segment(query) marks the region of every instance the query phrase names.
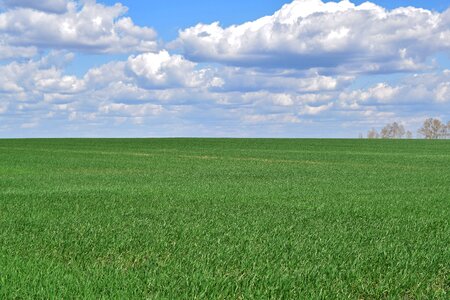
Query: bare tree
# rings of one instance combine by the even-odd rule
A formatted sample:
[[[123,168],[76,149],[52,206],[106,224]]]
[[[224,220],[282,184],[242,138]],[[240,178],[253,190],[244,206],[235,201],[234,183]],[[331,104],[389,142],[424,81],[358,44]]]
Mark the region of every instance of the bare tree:
[[[406,139],[412,139],[413,137],[413,136],[412,132],[408,130],[406,133]]]
[[[447,134],[447,126],[438,119],[430,118],[429,118],[424,121],[422,128],[418,129],[418,133],[427,139],[436,139],[445,138]]]
[[[380,134],[381,138],[386,139],[391,138],[391,132],[392,132],[391,128],[391,124],[386,125],[381,131]]]
[[[375,139],[379,138],[379,134],[376,129],[372,128],[372,129],[368,131],[367,136],[368,139]]]
[[[447,139],[450,138],[450,121],[447,122],[446,131],[446,137]]]
[[[394,137],[397,138],[402,138],[404,137],[406,132],[404,126],[395,122],[393,123],[394,133]]]
[[[391,139],[402,138],[405,136],[405,130],[403,126],[404,125],[399,124],[396,122],[395,122],[391,124],[387,124],[381,131],[381,138],[387,139]]]

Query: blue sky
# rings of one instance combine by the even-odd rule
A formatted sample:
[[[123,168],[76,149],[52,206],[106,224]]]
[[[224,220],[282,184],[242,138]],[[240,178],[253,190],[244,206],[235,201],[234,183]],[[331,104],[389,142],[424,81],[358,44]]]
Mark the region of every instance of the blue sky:
[[[379,130],[385,123],[398,121],[414,133],[426,117],[436,117],[446,121],[450,119],[450,5],[440,1],[371,1],[344,1],[340,2],[313,0],[278,1],[208,1],[204,0],[182,1],[106,1],[44,0],[39,2],[28,0],[0,0],[0,137],[128,137],[168,136],[287,137],[355,137],[373,127]]]

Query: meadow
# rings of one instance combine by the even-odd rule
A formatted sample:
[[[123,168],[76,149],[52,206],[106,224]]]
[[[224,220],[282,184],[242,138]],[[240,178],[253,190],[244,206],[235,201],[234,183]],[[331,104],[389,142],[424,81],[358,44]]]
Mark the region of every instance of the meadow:
[[[312,299],[448,299],[450,295],[450,141],[398,140],[245,139],[19,139],[0,141],[0,299],[48,299]]]

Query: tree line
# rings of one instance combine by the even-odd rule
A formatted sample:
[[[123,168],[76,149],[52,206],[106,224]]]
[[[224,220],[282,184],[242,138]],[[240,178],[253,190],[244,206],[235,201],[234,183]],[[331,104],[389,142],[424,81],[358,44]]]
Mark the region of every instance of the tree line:
[[[450,121],[445,123],[440,120],[436,118],[427,118],[424,122],[421,128],[417,132],[417,138],[434,139],[446,139],[450,138]],[[370,129],[367,133],[367,139],[375,139],[379,138],[386,139],[403,139],[401,138],[412,139],[414,134],[410,131],[405,129],[404,126],[396,122],[388,124],[382,128],[379,132],[374,128]],[[362,134],[360,134],[360,138],[364,138]]]

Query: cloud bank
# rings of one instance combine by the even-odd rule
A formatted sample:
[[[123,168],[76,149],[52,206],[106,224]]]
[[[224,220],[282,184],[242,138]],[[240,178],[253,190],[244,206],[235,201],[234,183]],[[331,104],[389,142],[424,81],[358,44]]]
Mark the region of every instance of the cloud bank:
[[[427,115],[450,119],[450,66],[442,62],[441,56],[450,55],[450,9],[442,13],[411,7],[388,10],[368,2],[357,6],[348,1],[324,3],[318,0],[297,0],[285,5],[272,15],[245,23],[223,28],[218,23],[198,25],[181,30],[177,39],[167,44],[157,41],[157,32],[149,27],[137,26],[127,14],[127,8],[120,4],[109,6],[92,1],[2,1],[0,15],[0,136],[311,136],[357,136],[357,132],[398,120],[407,126],[417,126]],[[81,74],[71,74],[68,70],[80,53],[111,54],[125,54],[123,59],[112,58],[108,62],[91,67]]]

